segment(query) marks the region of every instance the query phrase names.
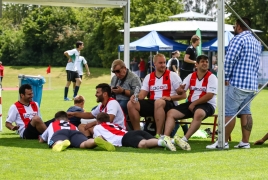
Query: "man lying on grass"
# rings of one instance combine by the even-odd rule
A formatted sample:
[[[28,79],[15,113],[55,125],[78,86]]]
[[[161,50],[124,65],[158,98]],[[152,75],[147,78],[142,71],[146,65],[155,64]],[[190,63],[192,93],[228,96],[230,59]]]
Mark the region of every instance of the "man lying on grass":
[[[97,118],[97,124],[93,129],[93,137],[98,138],[96,137],[100,137],[104,139],[115,146],[121,146],[137,148],[151,148],[160,146],[169,148],[166,143],[167,142],[162,139],[157,139],[146,131],[138,130],[131,131],[127,131],[122,128],[116,124],[110,123],[110,119],[108,114],[104,112],[102,112],[97,115],[96,120]]]
[[[40,143],[47,141],[48,144],[50,148],[54,151],[55,151],[59,152],[64,150],[68,147],[83,148],[88,148],[88,149],[97,147],[98,146],[108,151],[113,151],[116,149],[113,145],[99,137],[97,137],[94,139],[88,139],[83,133],[79,132],[76,126],[68,122],[67,113],[63,111],[60,111],[55,114],[55,121],[51,123],[44,133],[40,136],[39,141]]]

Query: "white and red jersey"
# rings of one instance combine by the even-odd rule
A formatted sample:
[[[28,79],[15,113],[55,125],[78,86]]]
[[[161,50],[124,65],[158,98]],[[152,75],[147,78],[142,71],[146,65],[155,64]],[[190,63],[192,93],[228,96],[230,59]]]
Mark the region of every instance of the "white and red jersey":
[[[104,122],[95,126],[94,125],[93,132],[93,136],[94,138],[100,136],[101,136],[107,141],[115,146],[122,146],[122,140],[123,136],[127,133],[127,131],[121,128],[121,127],[109,122]]]
[[[190,90],[189,97],[188,95],[188,100],[189,102],[193,102],[199,99],[203,96],[208,93],[212,93],[214,94],[213,98],[208,101],[215,109],[216,107],[216,97],[218,84],[218,80],[216,76],[209,71],[208,70],[204,77],[200,80],[199,80],[197,76],[197,72],[192,73],[190,74],[184,79],[183,84],[187,84],[185,86],[185,91]]]
[[[21,103],[19,101],[15,103],[10,107],[6,121],[7,122],[12,123],[10,124],[15,123],[18,127],[19,125],[19,130],[20,137],[23,137],[23,133],[25,129],[28,125],[30,121],[33,117],[37,115],[40,117],[40,113],[38,105],[38,103],[33,101],[30,102],[29,105],[25,105]]]
[[[41,138],[49,144],[50,140],[54,133],[58,131],[63,129],[76,130],[78,131],[77,127],[69,122],[64,120],[55,120],[54,122],[50,123],[49,127],[45,130],[41,136]]]
[[[110,98],[107,103],[108,104],[104,105],[101,103],[93,110],[91,112],[94,117],[98,117],[96,116],[101,112],[105,112],[105,113],[114,115],[115,117],[112,123],[118,125],[124,129],[126,129],[126,119],[123,111],[119,103],[115,99],[111,98]]]
[[[176,90],[181,84],[182,82],[181,78],[174,72],[172,72],[168,70],[166,70],[162,76],[160,78],[156,77],[155,72],[153,72],[147,75],[144,80],[141,89],[151,93],[150,94],[149,100],[150,99],[154,100],[159,99],[164,96],[171,97],[169,96],[177,95]],[[174,101],[175,105],[179,104],[177,102],[177,101]]]

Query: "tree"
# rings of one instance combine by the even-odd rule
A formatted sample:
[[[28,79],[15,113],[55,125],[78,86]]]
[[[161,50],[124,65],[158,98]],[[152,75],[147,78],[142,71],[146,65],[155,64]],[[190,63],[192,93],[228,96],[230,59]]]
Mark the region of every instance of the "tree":
[[[251,0],[238,0],[240,1],[233,0],[229,0],[229,4],[236,12],[239,16],[244,17],[248,17],[251,21],[251,28],[256,29],[262,30],[264,32],[258,35],[267,45],[268,41],[268,23],[267,25],[268,17],[268,1],[266,0],[257,0],[259,1]],[[227,21],[227,23],[231,24],[235,24],[234,23],[237,18],[233,12],[227,7],[225,8],[227,13],[231,13],[231,15]]]

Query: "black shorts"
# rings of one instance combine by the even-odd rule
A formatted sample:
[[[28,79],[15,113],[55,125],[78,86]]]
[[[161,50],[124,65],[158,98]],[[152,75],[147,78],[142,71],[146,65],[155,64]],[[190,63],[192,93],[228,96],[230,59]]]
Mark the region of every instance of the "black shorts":
[[[139,144],[141,140],[146,139],[146,140],[155,138],[155,137],[148,133],[148,132],[140,130],[136,130],[134,131],[130,131],[125,134],[122,139],[122,146],[129,147],[138,148],[138,144]]]
[[[186,116],[182,117],[184,118],[182,119],[191,118],[194,116],[194,112],[198,109],[201,109],[205,111],[206,115],[203,120],[207,118],[209,116],[213,115],[215,113],[215,109],[214,108],[211,104],[207,103],[201,104],[196,105],[192,113],[189,109],[189,105],[190,107],[191,102],[188,102],[184,103],[174,107],[173,109],[175,109],[179,111]]]
[[[71,144],[70,147],[73,147],[80,148],[81,143],[88,140],[88,139],[84,134],[79,131],[76,130],[62,129],[54,133],[50,140],[49,145],[49,147],[53,147],[52,146],[55,142],[60,141],[69,140]]]
[[[79,75],[79,76],[81,79],[82,80],[83,75]]]
[[[76,78],[80,78],[80,76],[78,72],[76,71],[70,71],[71,76],[71,80],[72,82],[76,82]]]
[[[67,81],[72,81],[71,78],[71,71],[70,70],[66,70],[67,77]]]
[[[38,137],[41,133],[34,127],[30,124],[31,120],[28,124],[27,128],[24,130],[23,135],[23,139],[38,139]]]
[[[140,116],[145,117],[151,116],[154,117],[154,104],[155,100],[139,100],[140,106]],[[165,112],[167,112],[172,108],[175,106],[173,101],[169,101],[165,100],[166,104],[165,109],[164,107]]]

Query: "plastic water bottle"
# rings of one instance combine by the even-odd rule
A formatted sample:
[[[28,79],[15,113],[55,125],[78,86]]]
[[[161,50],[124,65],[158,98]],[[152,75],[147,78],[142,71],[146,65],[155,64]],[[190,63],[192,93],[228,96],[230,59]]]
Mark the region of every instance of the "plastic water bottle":
[[[136,86],[134,93],[134,101],[137,102],[138,100],[138,95],[140,91],[140,87],[138,86]]]

